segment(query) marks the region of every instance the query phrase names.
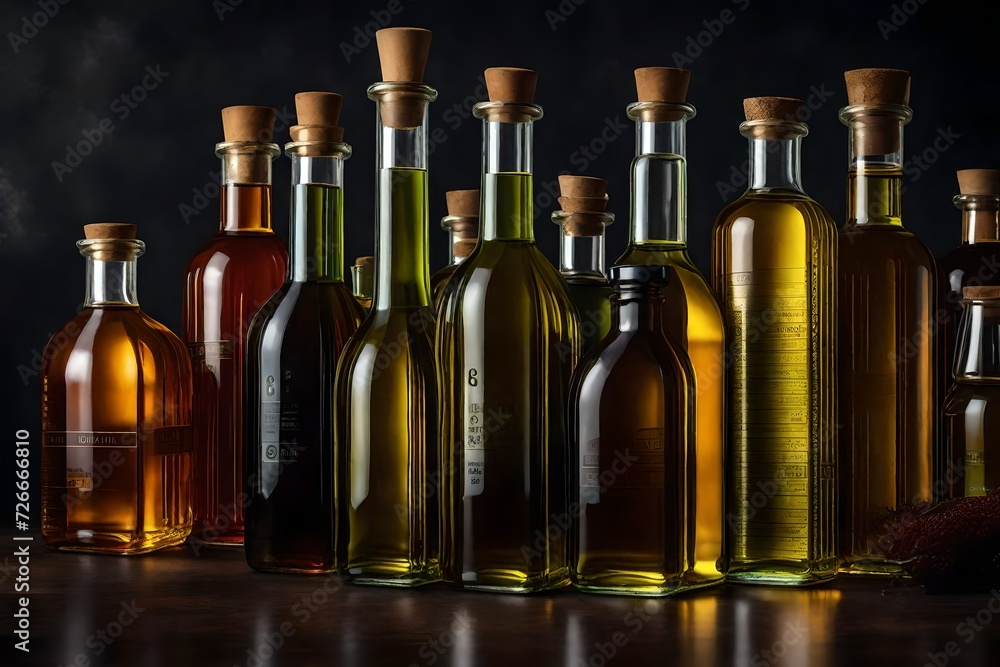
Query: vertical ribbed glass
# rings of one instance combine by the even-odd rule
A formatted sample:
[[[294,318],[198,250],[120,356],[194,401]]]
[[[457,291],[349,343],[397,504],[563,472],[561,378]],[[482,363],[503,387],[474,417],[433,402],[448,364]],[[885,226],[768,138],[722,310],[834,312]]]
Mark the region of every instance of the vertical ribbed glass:
[[[42,536],[50,547],[61,550],[132,555],[182,543],[192,528],[191,364],[185,347],[173,333],[140,310],[136,296],[136,258],[145,250],[142,241],[123,239],[88,239],[77,243],[87,262],[87,291],[83,309],[51,338],[42,357]]]
[[[436,99],[436,90],[419,83],[382,83],[373,84],[367,92],[377,106],[377,187],[378,197],[374,297],[371,311],[345,349],[337,375],[337,407],[338,467],[344,483],[339,494],[341,530],[346,573],[357,583],[411,586],[438,579],[439,521],[439,497],[433,486],[438,477],[437,385],[433,344],[434,322],[429,285],[427,175],[427,103]],[[417,127],[396,128],[386,124],[385,106],[400,103],[420,105],[422,121]]]
[[[892,540],[892,521],[884,520],[899,506],[932,501],[938,416],[940,358],[938,269],[931,253],[901,222],[902,167],[902,126],[912,115],[906,106],[854,106],[841,109],[840,118],[849,127],[848,220],[839,235],[839,417],[843,428],[839,435],[839,542],[840,570],[847,573],[901,575],[903,566],[888,561],[885,552]],[[896,150],[879,155],[863,149],[874,127],[883,132],[891,126]]]
[[[580,350],[579,320],[562,277],[536,246],[533,233],[532,160],[532,124],[543,112],[535,105],[483,101],[474,108],[474,114],[484,120],[482,236],[475,253],[456,268],[439,310],[437,348],[440,370],[444,495],[442,575],[447,582],[468,588],[509,592],[528,592],[568,585],[567,532],[573,521],[568,512],[568,384]]]
[[[716,296],[690,258],[687,245],[687,192],[686,122],[696,114],[693,105],[662,102],[640,102],[629,105],[628,114],[636,123],[636,153],[631,170],[631,192],[630,242],[616,265],[665,265],[671,267],[672,274],[667,286],[663,326],[672,344],[686,351],[691,360],[693,371],[698,473],[696,571],[708,581],[716,577],[723,544],[723,485],[725,366],[724,331],[722,316]]]
[[[793,121],[749,121],[741,124],[741,133],[750,138],[750,189],[720,212],[713,234],[713,274],[730,337],[730,366],[728,378],[728,471],[726,529],[727,580],[743,583],[805,585],[829,579],[835,575],[835,505],[836,409],[835,405],[836,227],[827,212],[803,192],[800,176],[800,145],[807,126]]]
[[[280,151],[274,143],[226,142],[216,145],[217,154],[222,160],[220,231],[193,256],[186,267],[183,306],[183,336],[192,358],[194,389],[194,525],[191,537],[205,543],[241,546],[244,540],[244,511],[247,500],[242,466],[245,342],[251,319],[285,281],[288,257],[285,244],[271,230],[271,161]]]
[[[335,372],[343,349],[365,312],[343,281],[343,163],[350,155],[351,147],[343,143],[308,141],[288,143],[285,149],[292,162],[291,253],[288,279],[253,319],[247,339],[244,467],[249,504],[246,509],[245,554],[249,566],[265,571],[326,572],[336,568],[334,406]]]
[[[612,298],[612,332],[582,359],[573,379],[573,478],[580,515],[572,565],[574,586],[589,592],[654,596],[674,594],[723,581],[720,571],[710,578],[696,571],[696,502],[699,482],[696,457],[693,372],[687,353],[670,343],[663,328],[666,284],[671,274],[669,267],[624,266],[611,268],[615,294]]]
[[[947,432],[946,467],[943,477],[949,498],[987,495],[1000,487],[1000,287],[973,287],[964,287],[963,316],[959,330],[957,351],[953,366],[955,381],[945,399],[944,412]]]
[[[551,220],[560,226],[560,271],[567,283],[570,297],[580,316],[582,347],[584,353],[594,348],[609,332],[612,324],[610,298],[613,292],[605,275],[605,227],[614,222],[614,214],[605,212],[569,213],[554,210]]]

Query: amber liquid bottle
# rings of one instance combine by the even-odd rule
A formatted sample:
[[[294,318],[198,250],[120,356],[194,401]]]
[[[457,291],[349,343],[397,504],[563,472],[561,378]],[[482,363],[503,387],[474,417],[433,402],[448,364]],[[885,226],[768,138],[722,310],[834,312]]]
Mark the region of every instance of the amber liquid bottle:
[[[956,334],[960,326],[963,303],[962,291],[964,287],[982,285],[1000,285],[1000,174],[1000,170],[982,169],[970,169],[957,171],[960,193],[954,199],[954,203],[962,212],[962,243],[940,261],[945,284],[945,305],[951,322],[941,328],[944,337],[945,359],[948,370],[944,379],[949,383],[952,378],[952,365],[955,359]]]
[[[686,353],[670,344],[663,329],[664,289],[670,273],[669,268],[624,266],[611,268],[614,289],[612,333],[582,359],[573,379],[574,474],[579,512],[576,547],[573,558],[573,584],[587,592],[657,596],[677,593],[723,581],[720,571],[712,579],[695,572],[697,469],[694,427],[692,367]]]
[[[230,107],[222,111],[227,140],[215,148],[222,161],[222,181],[220,231],[193,256],[186,267],[183,306],[183,335],[192,357],[194,385],[194,525],[191,537],[205,544],[243,545],[244,510],[249,498],[244,490],[242,416],[246,336],[252,318],[284,282],[287,263],[286,245],[271,230],[271,161],[280,151],[269,139],[275,111],[265,107]]]
[[[374,256],[363,256],[356,258],[355,263],[351,268],[352,292],[358,302],[366,312],[370,310],[372,302],[372,297],[374,290]]]
[[[414,80],[382,81],[369,87],[368,94],[377,107],[377,170],[376,278],[372,309],[344,350],[336,377],[338,466],[344,482],[339,495],[342,545],[346,562],[344,570],[354,583],[391,586],[415,586],[439,579],[439,494],[435,492],[439,461],[437,420],[438,394],[433,344],[434,320],[429,287],[427,149],[428,103],[436,98],[436,90],[420,82],[423,65],[408,72]],[[377,32],[384,76],[391,72],[392,52],[427,54],[430,31],[412,28],[390,28]]]
[[[442,556],[442,577],[451,584],[472,589],[524,593],[568,585],[569,447],[567,428],[568,388],[580,349],[578,317],[562,277],[536,246],[533,233],[532,160],[532,125],[543,113],[532,103],[536,73],[526,69],[494,68],[485,71],[491,101],[477,104],[473,113],[484,121],[482,238],[470,257],[457,268],[440,305],[436,347],[442,392],[441,415],[444,492]]]
[[[335,127],[341,98],[329,93],[301,93],[295,97],[300,121],[311,123],[291,127],[292,142],[285,146],[292,163],[291,254],[288,280],[256,315],[247,335],[245,458],[246,489],[250,498],[245,517],[245,553],[248,564],[258,570],[315,573],[333,571],[337,566],[335,536],[334,389],[336,367],[346,342],[355,331],[365,312],[343,282],[343,166],[352,149],[342,141],[342,128]],[[303,121],[312,106],[335,105],[334,116]]]
[[[898,507],[932,500],[937,430],[939,356],[938,313],[938,270],[931,252],[901,223],[902,157],[902,125],[912,116],[908,106],[909,75],[899,70],[854,70],[846,74],[851,105],[841,110],[841,120],[849,126],[848,219],[839,236],[839,414],[843,429],[839,435],[839,551],[841,572],[880,575],[902,575],[903,569],[884,555],[892,539],[890,514]]]
[[[803,103],[789,98],[762,97],[744,100],[747,120],[739,129],[750,141],[749,189],[720,213],[713,232],[713,273],[722,302],[730,339],[731,363],[729,371],[729,482],[727,498],[727,579],[736,583],[806,585],[825,581],[836,575],[835,542],[835,403],[836,227],[827,212],[803,192],[800,171],[800,143],[808,128],[795,119]]]
[[[449,233],[449,264],[431,275],[431,290],[435,307],[439,306],[446,286],[457,266],[463,262],[473,251],[477,243],[479,235],[479,218],[480,196],[479,190],[455,190],[446,192],[448,215],[441,220],[441,227]]]
[[[947,487],[947,498],[988,495],[1000,487],[1000,286],[968,286],[963,289],[963,314],[958,336],[957,352],[953,368],[955,381],[944,400],[944,413],[947,434],[946,469],[942,478]]]
[[[630,243],[615,265],[667,265],[673,272],[666,288],[664,329],[673,345],[685,351],[691,359],[695,392],[695,433],[698,455],[696,514],[697,532],[696,571],[709,580],[716,576],[723,545],[723,483],[725,368],[724,329],[722,316],[716,296],[690,258],[687,245],[687,189],[686,122],[695,116],[695,108],[685,102],[690,71],[671,68],[642,68],[635,71],[639,101],[628,106],[628,114],[636,123],[637,148],[631,171]]]
[[[173,333],[140,310],[136,294],[136,260],[144,250],[143,242],[135,240],[135,224],[95,224],[85,226],[86,239],[77,244],[87,263],[87,290],[83,309],[51,338],[42,359],[42,536],[49,546],[59,550],[133,555],[183,543],[192,526],[191,495],[191,364],[183,344]]]

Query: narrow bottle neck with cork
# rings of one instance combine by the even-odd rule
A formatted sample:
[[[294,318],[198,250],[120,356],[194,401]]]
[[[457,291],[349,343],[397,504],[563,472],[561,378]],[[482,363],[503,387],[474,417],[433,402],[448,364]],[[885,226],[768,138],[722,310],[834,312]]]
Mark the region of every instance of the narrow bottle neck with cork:
[[[749,138],[750,165],[748,178],[749,190],[758,192],[785,191],[803,193],[801,181],[801,139],[809,132],[804,124],[794,121],[766,120],[768,121],[747,121],[741,124],[740,130],[743,135]]]
[[[356,259],[354,264],[351,268],[352,284],[352,293],[364,306],[369,307],[374,291],[374,256],[363,256]]]
[[[974,286],[963,289],[963,304],[965,313],[960,323],[954,370],[956,380],[964,382],[1000,382],[1000,287]]]
[[[470,255],[476,244],[478,236],[479,222],[478,218],[453,215],[448,215],[442,219],[441,227],[449,232],[449,264],[454,265],[460,264]]]
[[[430,302],[430,282],[428,248],[427,121],[428,103],[436,98],[437,92],[426,84],[410,82],[380,82],[368,88],[368,97],[377,103],[377,149],[378,197],[376,247],[377,262],[373,304],[374,310],[387,310],[391,308],[428,306]]]
[[[875,225],[903,226],[901,218],[903,146],[903,126],[911,117],[911,111],[906,106],[872,106],[859,105],[843,108],[840,113],[841,121],[849,127],[848,199],[848,226]]]
[[[136,284],[136,260],[145,250],[143,242],[135,239],[135,226],[116,223],[85,225],[87,238],[76,243],[80,251],[86,259],[86,287],[84,307],[125,306],[138,307]],[[132,238],[114,238],[123,228],[128,228],[127,234]]]
[[[996,242],[1000,241],[1000,195],[958,195],[953,200],[956,206],[962,210],[962,245]]]
[[[542,116],[541,108],[532,104],[497,102],[479,102],[472,111],[476,117],[483,119],[484,136],[483,153],[483,177],[482,238],[484,242],[497,241],[521,241],[534,242],[533,175],[533,122]]]
[[[248,234],[272,234],[271,205],[271,162],[280,152],[277,144],[233,141],[217,144],[216,151],[222,162],[222,185],[220,230],[225,233]]]
[[[552,215],[553,222],[560,224],[560,272],[569,277],[594,278],[603,281],[605,277],[605,226],[615,220],[612,213],[580,213],[556,211]]]
[[[686,181],[686,122],[695,116],[695,107],[684,103],[650,102],[635,102],[627,108],[628,116],[636,122],[636,155],[631,168],[631,209],[630,213],[631,243],[638,245],[644,244],[686,246],[687,232]]]
[[[293,282],[343,282],[344,215],[343,188],[344,161],[351,156],[351,148],[347,143],[305,142],[290,142],[285,149],[292,161],[292,194],[291,217],[290,277]]]

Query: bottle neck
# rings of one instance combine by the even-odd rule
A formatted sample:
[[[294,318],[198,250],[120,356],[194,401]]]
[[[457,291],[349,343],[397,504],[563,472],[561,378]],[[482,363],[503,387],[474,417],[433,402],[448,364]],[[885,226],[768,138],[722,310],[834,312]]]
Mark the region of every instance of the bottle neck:
[[[271,234],[271,160],[281,152],[275,144],[247,142],[227,142],[216,145],[216,154],[222,159],[222,185],[220,230],[227,233]]]
[[[448,249],[449,255],[449,264],[457,266],[469,256],[477,244],[479,233],[479,221],[478,217],[450,215],[442,219],[441,225],[444,230],[448,231],[450,240]]]
[[[636,156],[632,163],[631,180],[630,232],[633,244],[665,244],[686,245],[687,230],[686,185],[686,121],[695,115],[692,106],[660,103],[636,103],[628,107],[629,116],[636,121]]]
[[[354,296],[360,300],[370,301],[373,295],[374,289],[374,273],[371,265],[355,265],[351,267],[352,279],[352,292]]]
[[[962,244],[973,244],[983,242],[995,242],[1000,240],[1000,196],[992,195],[957,195],[954,200],[955,204],[962,210]]]
[[[534,219],[532,169],[533,153],[533,122],[541,117],[541,107],[500,102],[481,102],[474,107],[474,115],[484,120],[483,175],[482,238],[484,242],[497,241],[521,241],[534,242],[533,223]]]
[[[555,211],[552,215],[553,222],[560,225],[560,271],[567,277],[592,278],[605,281],[605,226],[614,222],[614,215],[606,212],[570,213],[562,211]]]
[[[80,240],[77,246],[86,259],[86,289],[84,307],[117,305],[138,306],[136,286],[136,260],[144,251],[145,246],[141,241],[120,239],[111,240],[101,239]]]
[[[801,136],[790,136],[781,139],[756,136],[750,136],[750,150],[749,189],[753,191],[791,191],[802,193],[800,157],[801,157]]]
[[[612,310],[612,316],[615,327],[621,332],[631,332],[646,331],[652,333],[662,332],[662,322],[661,311],[663,300],[655,290],[645,291],[619,291],[611,298]]]
[[[903,226],[901,218],[903,148],[903,124],[909,120],[910,114],[908,107],[857,106],[843,108],[840,113],[841,120],[848,126],[849,146],[848,187],[848,226],[875,225]]]
[[[289,276],[293,282],[343,282],[343,244],[344,240],[343,205],[343,174],[344,160],[350,156],[350,147],[346,144],[308,145],[304,142],[287,144],[288,154],[292,161],[291,238]]]
[[[377,142],[378,200],[376,232],[376,270],[373,303],[373,310],[386,310],[393,308],[430,306],[428,239],[427,164],[427,129],[428,103],[437,97],[433,88],[417,83],[383,83],[369,87],[369,97],[377,103]]]
[[[954,368],[956,379],[966,381],[1000,381],[1000,301],[994,300],[977,301],[964,300],[964,313],[960,323]]]

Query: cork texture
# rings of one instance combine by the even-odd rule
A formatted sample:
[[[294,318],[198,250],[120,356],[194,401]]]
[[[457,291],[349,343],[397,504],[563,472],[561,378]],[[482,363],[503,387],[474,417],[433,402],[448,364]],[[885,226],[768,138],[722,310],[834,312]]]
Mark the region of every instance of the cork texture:
[[[222,108],[222,116],[225,142],[244,142],[271,143],[276,115],[275,109],[263,106],[240,105]]]
[[[374,263],[374,256],[360,256],[355,259],[354,266],[372,266]]]
[[[448,215],[453,216],[471,218],[478,218],[480,214],[480,191],[477,189],[469,190],[454,190],[446,192],[446,200]]]
[[[108,243],[98,243],[87,252],[94,259],[100,261],[127,261],[136,257],[136,250],[134,244],[116,244],[115,241],[135,241],[137,233],[137,225],[128,223],[93,223],[83,226],[86,240],[104,241]]]
[[[849,105],[908,105],[910,93],[910,74],[904,70],[885,68],[863,68],[845,72],[845,80],[847,88]]]
[[[959,184],[960,193],[964,195],[995,195],[1000,196],[1000,170],[988,169],[967,169],[957,171],[957,177]]]
[[[1000,286],[967,286],[963,288],[963,298],[968,299],[982,300],[993,299],[1000,299]]]
[[[422,83],[429,52],[431,33],[428,29],[410,27],[395,27],[378,30],[376,34],[382,77],[382,81]],[[422,95],[400,91],[395,91],[382,94],[379,110],[382,123],[387,126],[398,129],[416,128],[422,125],[426,101]]]
[[[560,189],[560,194],[565,197],[579,197],[592,198],[599,197],[603,198],[607,196],[607,180],[595,177],[571,175],[563,174],[558,176],[558,182]]]
[[[132,240],[136,239],[137,229],[137,225],[128,223],[92,223],[84,226],[85,239]]]
[[[488,97],[491,102],[502,102],[519,105],[533,105],[538,77],[537,72],[529,69],[509,67],[495,67],[486,69],[484,73],[487,89]],[[526,122],[532,119],[529,115],[514,109],[507,109],[499,108],[490,110],[487,115],[488,120],[504,122]]]

